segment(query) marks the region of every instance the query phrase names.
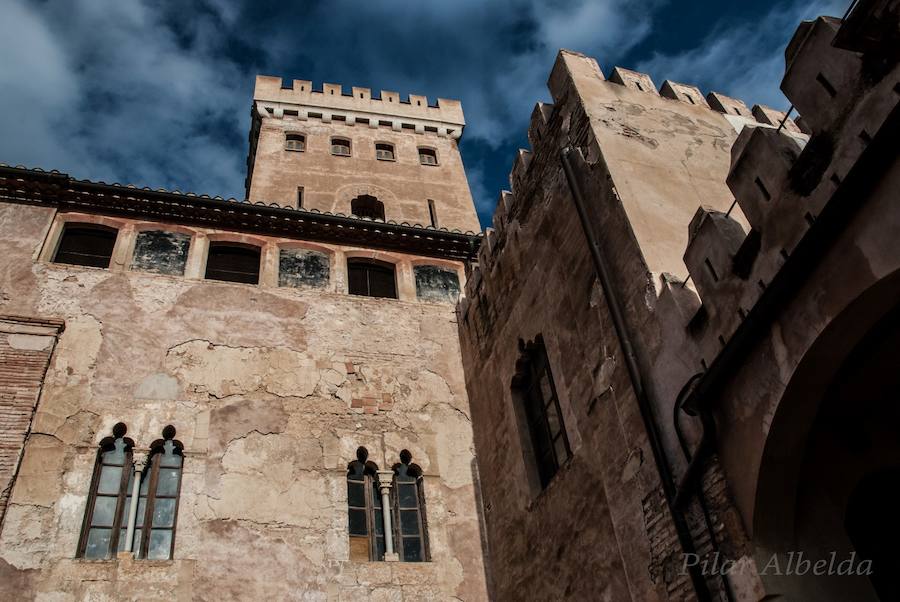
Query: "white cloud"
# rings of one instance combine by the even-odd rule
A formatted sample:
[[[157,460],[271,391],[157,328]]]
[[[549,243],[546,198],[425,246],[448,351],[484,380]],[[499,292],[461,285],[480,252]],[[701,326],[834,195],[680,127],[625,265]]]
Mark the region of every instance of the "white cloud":
[[[696,47],[673,55],[656,54],[633,68],[639,71],[649,73],[659,86],[666,79],[699,86],[704,92],[716,91],[743,100],[750,106],[761,103],[784,111],[789,104],[780,91],[779,86],[784,73],[783,51],[801,21],[821,15],[842,15],[847,3],[833,0],[820,0],[812,3],[797,1],[790,5],[772,8],[755,23],[722,24],[700,41]]]

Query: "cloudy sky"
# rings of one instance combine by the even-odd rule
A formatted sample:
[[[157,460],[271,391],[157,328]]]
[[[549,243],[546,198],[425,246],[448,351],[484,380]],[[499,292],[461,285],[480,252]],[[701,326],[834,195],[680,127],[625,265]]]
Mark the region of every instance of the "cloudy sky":
[[[821,14],[842,15],[848,0],[710,1],[688,0],[464,0],[409,2],[394,0],[308,0],[293,2],[265,0],[4,0],[0,27],[0,162],[65,171],[76,177],[242,198],[251,96],[256,73],[390,90],[461,99],[468,122],[461,148],[482,224],[488,224],[499,189],[505,188],[515,148],[527,146],[526,129],[534,102],[550,100],[545,85],[557,48],[565,47],[593,55],[607,74],[615,64],[650,73],[658,86],[668,78],[784,110],[788,104],[777,89],[783,70],[783,49],[800,20]]]

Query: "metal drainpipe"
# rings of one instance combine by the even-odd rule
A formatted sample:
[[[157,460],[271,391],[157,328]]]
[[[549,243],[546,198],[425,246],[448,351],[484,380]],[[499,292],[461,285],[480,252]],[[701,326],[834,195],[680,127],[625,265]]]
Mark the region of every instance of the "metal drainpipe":
[[[587,240],[596,273],[604,292],[617,336],[622,347],[625,362],[647,434],[654,460],[661,474],[661,479],[668,508],[672,517],[682,549],[687,554],[695,554],[696,550],[685,517],[674,503],[676,493],[674,477],[667,461],[657,426],[654,420],[632,344],[632,339],[625,323],[622,310],[598,241],[591,230],[584,199],[569,156],[576,151],[570,146],[561,150],[561,160],[571,194],[579,217],[583,232]],[[689,568],[691,579],[696,595],[701,602],[711,602],[713,597],[699,566],[694,565]]]

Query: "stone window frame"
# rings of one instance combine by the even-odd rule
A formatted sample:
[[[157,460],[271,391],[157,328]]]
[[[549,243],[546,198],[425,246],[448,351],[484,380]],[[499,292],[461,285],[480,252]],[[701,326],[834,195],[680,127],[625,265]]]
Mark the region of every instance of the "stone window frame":
[[[241,234],[230,232],[212,232],[202,237],[203,243],[197,245],[204,248],[198,249],[198,253],[202,252],[202,257],[198,263],[197,278],[207,283],[226,285],[262,286],[266,279],[268,263],[267,258],[274,246],[271,241],[257,236]],[[258,248],[260,257],[259,264],[258,278],[256,283],[248,283],[210,279],[206,278],[206,269],[211,243],[232,243],[236,245],[250,246]]]
[[[60,212],[55,215],[46,234],[42,247],[38,250],[36,259],[41,262],[60,267],[64,269],[117,271],[122,269],[128,243],[128,231],[131,224],[125,220],[98,215],[75,212]],[[83,224],[87,226],[100,226],[117,230],[117,235],[108,267],[101,267],[56,263],[54,260],[67,224]]]
[[[308,137],[305,132],[294,130],[288,130],[284,132],[284,150],[292,152],[303,152],[307,151]]]
[[[347,294],[354,297],[363,297],[373,299],[379,299],[400,300],[400,271],[397,264],[390,261],[386,261],[376,258],[364,257],[346,257],[347,283]],[[393,296],[371,295],[371,287],[369,287],[369,293],[354,293],[350,291],[350,268],[353,263],[360,265],[368,265],[378,270],[391,270],[393,277]]]
[[[381,161],[394,162],[398,161],[397,156],[396,144],[383,140],[376,140],[374,144],[376,160]],[[389,147],[390,157],[380,157],[378,152],[388,150],[386,149],[379,149],[379,146],[385,146]]]
[[[332,156],[345,157],[352,157],[352,141],[349,137],[341,136],[332,136],[330,139],[330,150]],[[336,147],[345,145],[347,149],[346,153],[340,152],[335,152]],[[347,145],[336,144],[344,141]]]
[[[431,167],[436,167],[441,165],[440,157],[436,147],[424,145],[417,145],[417,153],[420,165]],[[426,162],[422,160],[422,156],[433,156],[434,160],[434,163]],[[421,153],[423,150],[430,151],[431,155]]]
[[[397,290],[397,298],[385,298],[354,296],[352,298],[392,302],[398,301],[416,302],[415,282],[413,272],[413,262],[420,261],[429,264],[443,264],[443,260],[414,259],[407,255],[387,251],[359,248],[348,248],[344,247],[336,252],[337,273],[335,273],[336,291],[342,294],[349,295],[349,288],[347,267],[349,259],[371,259],[394,265]]]
[[[123,516],[127,516],[126,500],[128,496],[128,486],[133,470],[132,458],[135,445],[133,440],[125,436],[127,432],[127,426],[120,422],[113,426],[111,434],[103,438],[98,442],[89,490],[76,554],[76,558],[85,558],[85,555],[98,495],[111,496],[98,493],[101,479],[101,473],[104,466],[103,457],[105,453],[114,449],[117,441],[122,440],[125,446],[125,453],[122,466],[122,471],[116,505],[112,521],[107,557],[99,558],[88,558],[92,560],[108,560],[114,558],[118,550]]]

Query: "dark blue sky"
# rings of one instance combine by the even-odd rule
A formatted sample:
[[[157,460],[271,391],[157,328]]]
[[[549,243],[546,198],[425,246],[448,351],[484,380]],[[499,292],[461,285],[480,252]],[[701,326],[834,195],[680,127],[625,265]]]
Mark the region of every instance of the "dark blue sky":
[[[593,55],[607,74],[615,64],[650,73],[658,86],[667,78],[782,109],[788,104],[779,93],[784,47],[800,20],[822,14],[843,15],[847,0],[708,2],[648,0],[464,0],[412,3],[397,0],[277,2],[273,1],[204,0],[200,2],[121,0],[6,0],[0,39],[0,162],[63,170],[76,177],[242,197],[250,104],[255,73],[359,86],[462,100],[468,124],[460,147],[482,223],[488,225],[499,190],[508,187],[507,177],[516,148],[527,146],[526,129],[534,102],[549,99],[545,85],[557,48],[564,47]]]

